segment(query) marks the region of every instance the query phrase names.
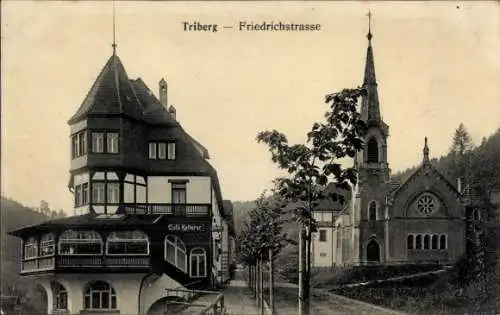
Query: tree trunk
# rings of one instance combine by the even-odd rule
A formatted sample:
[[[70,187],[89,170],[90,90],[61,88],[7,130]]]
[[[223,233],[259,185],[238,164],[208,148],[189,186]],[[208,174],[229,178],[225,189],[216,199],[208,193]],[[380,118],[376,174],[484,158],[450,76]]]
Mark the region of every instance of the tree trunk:
[[[263,261],[261,257],[260,260],[260,277],[259,288],[260,298],[259,296],[260,304],[260,311],[261,315],[264,315],[264,287],[263,268]]]
[[[259,293],[260,285],[260,261],[261,260],[257,259],[256,270],[256,297],[257,303],[260,307],[260,291]]]
[[[307,284],[306,280],[306,272],[307,264],[306,253],[306,249],[307,249],[305,228],[302,225],[300,229],[299,240],[299,299],[299,315],[309,315],[308,309],[307,296],[308,293],[306,289]]]
[[[312,258],[311,260],[312,252],[312,231],[310,226],[308,226],[306,234],[307,235],[306,244],[306,258],[307,256],[306,265],[305,287],[306,297],[306,305],[305,307],[307,311],[307,315],[310,313],[311,295],[311,280]]]
[[[269,249],[269,306],[271,310],[271,315],[275,315],[274,300],[274,271],[273,254],[272,249]]]

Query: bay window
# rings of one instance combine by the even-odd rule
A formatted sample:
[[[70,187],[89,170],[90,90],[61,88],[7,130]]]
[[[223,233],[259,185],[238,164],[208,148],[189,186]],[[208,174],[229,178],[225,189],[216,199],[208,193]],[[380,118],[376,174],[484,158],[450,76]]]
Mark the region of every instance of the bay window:
[[[40,255],[41,257],[46,256],[50,256],[54,255],[55,251],[55,237],[53,233],[48,233],[43,235],[42,235],[40,243]]]
[[[106,253],[109,255],[149,255],[149,243],[147,235],[144,232],[135,230],[137,231],[116,231],[111,233],[108,238],[106,244]]]
[[[83,231],[67,230],[62,233],[59,239],[59,255],[101,255],[103,251],[103,244],[101,236],[95,231]]]
[[[38,257],[38,242],[37,238],[33,237],[31,237],[25,241],[24,246],[24,259],[27,259],[34,258]]]

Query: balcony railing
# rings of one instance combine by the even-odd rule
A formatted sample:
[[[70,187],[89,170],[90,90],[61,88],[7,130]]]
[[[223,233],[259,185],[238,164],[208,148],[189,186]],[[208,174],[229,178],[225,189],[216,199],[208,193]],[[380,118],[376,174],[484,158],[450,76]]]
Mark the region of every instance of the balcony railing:
[[[164,214],[184,216],[208,216],[210,209],[210,205],[206,204],[169,204],[151,203],[146,204],[124,204],[125,213],[130,214]]]
[[[28,273],[58,269],[75,268],[119,268],[123,267],[130,268],[148,268],[150,265],[150,257],[146,256],[104,256],[76,255],[72,256],[68,255],[69,256],[57,256],[33,258],[21,262],[21,273]]]

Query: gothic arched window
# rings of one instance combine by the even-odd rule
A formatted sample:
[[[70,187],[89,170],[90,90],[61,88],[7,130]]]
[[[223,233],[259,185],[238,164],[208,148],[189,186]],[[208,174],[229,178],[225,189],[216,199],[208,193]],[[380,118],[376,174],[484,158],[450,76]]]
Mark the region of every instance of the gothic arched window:
[[[425,236],[424,234],[424,249],[430,249],[430,235],[426,234]]]
[[[375,138],[371,138],[368,142],[367,147],[367,162],[370,163],[375,163],[379,161],[379,153],[377,140]]]
[[[422,235],[418,234],[417,236],[416,234],[416,239],[415,244],[416,242],[415,249],[420,250],[418,249],[422,249]]]
[[[444,250],[442,249],[447,249],[447,235],[445,234],[444,234],[440,235],[439,249]]]
[[[372,221],[378,220],[377,219],[377,205],[376,201],[372,201],[369,203],[368,214],[368,219]]]
[[[412,250],[414,249],[414,235],[410,234],[407,237],[407,249]]]
[[[434,249],[438,249],[438,235],[432,235],[431,248],[431,249],[436,250]]]

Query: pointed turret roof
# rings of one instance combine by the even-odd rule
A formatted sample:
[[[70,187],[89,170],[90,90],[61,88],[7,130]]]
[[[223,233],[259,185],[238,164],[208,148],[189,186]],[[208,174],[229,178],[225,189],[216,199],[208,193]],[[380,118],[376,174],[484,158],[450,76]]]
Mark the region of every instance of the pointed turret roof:
[[[71,124],[85,118],[90,115],[96,114],[101,115],[123,115],[131,118],[140,120],[142,115],[141,107],[134,90],[131,85],[124,67],[119,57],[114,53],[106,63],[77,111],[69,121],[68,123]]]

